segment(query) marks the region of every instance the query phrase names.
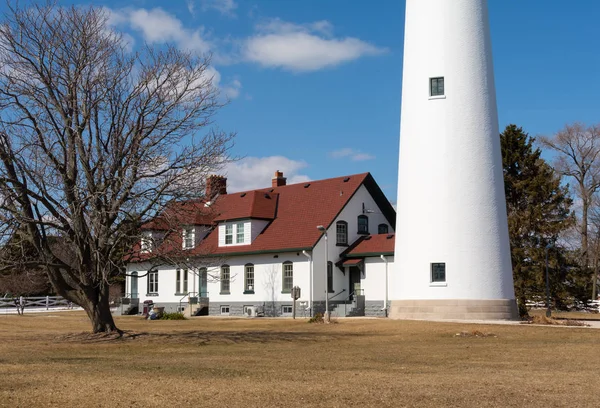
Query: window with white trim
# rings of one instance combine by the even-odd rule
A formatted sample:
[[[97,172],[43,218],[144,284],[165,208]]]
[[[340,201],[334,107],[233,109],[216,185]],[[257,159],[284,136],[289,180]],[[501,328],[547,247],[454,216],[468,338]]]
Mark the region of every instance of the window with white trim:
[[[176,293],[179,294],[186,294],[188,291],[188,269],[177,269],[176,272]]]
[[[155,270],[153,271],[148,272],[147,287],[148,294],[158,294],[158,271]]]
[[[245,281],[244,279],[245,284],[244,293],[246,294],[250,293],[254,293],[254,265],[252,264],[246,264],[245,267]]]
[[[194,240],[195,232],[193,227],[187,227],[183,229],[183,249],[190,249],[194,247]]]
[[[241,244],[239,243],[244,243],[245,237],[244,223],[237,223],[236,226],[236,243]]]
[[[140,245],[140,252],[144,253],[148,253],[152,252],[153,247],[152,232],[146,231],[142,233],[142,235]]]
[[[293,285],[293,263],[289,261],[283,262],[282,275],[282,293],[291,293]]]
[[[282,314],[286,315],[287,314],[291,314],[293,313],[293,309],[292,305],[283,305],[282,308]]]
[[[221,294],[229,294],[230,292],[230,269],[229,265],[224,265],[221,267],[220,282],[220,290]]]
[[[229,315],[230,313],[230,306],[228,305],[221,305],[220,307],[221,311],[221,315]]]
[[[225,227],[225,244],[228,245],[233,243],[233,225],[231,224],[226,224]]]

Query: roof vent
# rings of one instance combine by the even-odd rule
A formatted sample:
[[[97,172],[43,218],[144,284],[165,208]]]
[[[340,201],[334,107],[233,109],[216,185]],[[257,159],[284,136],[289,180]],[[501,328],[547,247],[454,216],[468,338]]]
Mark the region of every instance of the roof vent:
[[[343,179],[343,182],[348,182],[350,179],[350,177],[347,177]]]
[[[310,183],[308,183],[304,185],[304,188],[308,188],[310,185]]]
[[[245,197],[246,195],[245,191],[244,193],[242,193],[241,192],[240,197]]]
[[[265,193],[264,196],[265,198],[270,199],[271,198],[269,194],[267,193]]]
[[[366,240],[370,240],[372,236],[370,235],[369,235],[364,238],[365,242]]]
[[[395,236],[392,234],[388,234],[390,235],[387,235],[386,239],[391,239]]]
[[[274,188],[273,188],[268,191],[272,193],[273,191],[274,193]]]

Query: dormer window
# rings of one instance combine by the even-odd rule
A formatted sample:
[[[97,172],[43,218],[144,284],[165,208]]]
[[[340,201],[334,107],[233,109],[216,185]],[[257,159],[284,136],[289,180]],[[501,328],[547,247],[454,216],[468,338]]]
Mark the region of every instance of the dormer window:
[[[140,252],[143,253],[148,253],[152,252],[153,246],[152,236],[152,232],[147,231],[142,233],[142,235],[140,245]]]
[[[193,227],[187,227],[183,229],[183,249],[190,249],[194,247],[194,240],[195,236],[194,229]]]
[[[233,243],[233,225],[231,224],[226,224],[225,229],[225,244],[228,245]]]
[[[251,223],[247,221],[240,221],[236,222],[228,222],[224,223],[219,226],[219,246],[240,245],[245,245],[250,243],[250,239]]]
[[[244,224],[243,222],[241,223],[237,223],[236,226],[236,243],[241,244],[243,244],[245,239],[245,235]]]

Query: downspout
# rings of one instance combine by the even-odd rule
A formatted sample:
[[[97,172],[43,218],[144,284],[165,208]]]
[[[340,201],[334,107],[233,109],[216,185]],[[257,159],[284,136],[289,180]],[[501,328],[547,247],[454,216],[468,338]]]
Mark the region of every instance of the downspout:
[[[385,298],[383,310],[385,310],[385,316],[388,317],[388,312],[387,308],[388,300],[388,262],[387,258],[383,255],[380,255],[380,257],[385,263]]]
[[[301,251],[309,260],[309,266],[310,270],[309,277],[309,301],[310,315],[312,318],[313,314],[313,263],[312,256],[305,250]]]

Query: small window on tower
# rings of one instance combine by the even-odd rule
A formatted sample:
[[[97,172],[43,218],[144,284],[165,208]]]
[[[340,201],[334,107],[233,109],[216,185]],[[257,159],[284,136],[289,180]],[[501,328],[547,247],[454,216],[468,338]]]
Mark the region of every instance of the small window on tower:
[[[435,96],[443,96],[445,95],[444,90],[444,77],[437,77],[435,78],[430,78],[430,96],[434,97]]]
[[[431,282],[434,283],[441,283],[446,282],[446,276],[445,263],[432,263],[431,266]]]

